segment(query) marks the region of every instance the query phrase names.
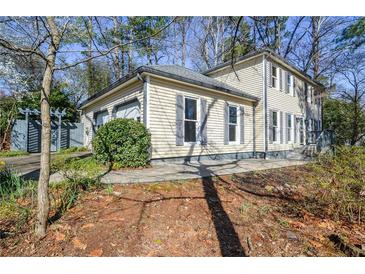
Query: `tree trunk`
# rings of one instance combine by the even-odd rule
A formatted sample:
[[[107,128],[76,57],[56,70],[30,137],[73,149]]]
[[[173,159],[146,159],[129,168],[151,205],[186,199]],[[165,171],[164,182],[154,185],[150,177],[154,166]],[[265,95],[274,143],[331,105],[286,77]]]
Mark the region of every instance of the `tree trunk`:
[[[318,17],[313,17],[311,18],[312,30],[312,46],[313,56],[312,60],[313,66],[313,76],[314,80],[318,80],[319,72],[320,53],[319,50],[319,23],[321,19],[321,17],[320,17],[316,16]]]
[[[41,238],[45,236],[47,227],[49,211],[49,198],[48,187],[50,176],[50,155],[51,133],[51,126],[50,105],[49,100],[50,96],[55,63],[56,53],[60,42],[60,38],[58,32],[55,22],[54,17],[47,17],[47,22],[49,26],[51,35],[52,41],[49,45],[46,66],[43,76],[41,98],[41,120],[42,124],[41,141],[41,150],[40,173],[38,185],[38,210],[36,228],[35,232],[37,237]]]

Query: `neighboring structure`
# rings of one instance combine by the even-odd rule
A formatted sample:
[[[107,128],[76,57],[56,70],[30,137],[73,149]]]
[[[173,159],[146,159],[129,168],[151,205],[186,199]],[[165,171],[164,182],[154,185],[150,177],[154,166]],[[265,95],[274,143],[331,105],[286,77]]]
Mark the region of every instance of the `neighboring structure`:
[[[116,117],[124,117],[138,120],[144,123],[151,133],[152,145],[151,160],[169,160],[214,159],[231,158],[238,159],[254,157],[285,157],[288,151],[314,142],[322,128],[322,119],[321,115],[323,87],[306,75],[269,50],[262,50],[242,57],[235,64],[233,70],[230,62],[224,63],[202,74],[182,67],[170,65],[152,66],[143,66],[86,100],[82,105],[82,120],[85,130],[84,144],[90,147],[92,138],[99,126]]]
[[[12,126],[11,137],[11,145],[10,149],[15,151],[18,150],[25,151],[33,153],[37,153],[41,152],[41,121],[33,118],[39,116],[40,112],[39,110],[19,109],[19,112],[25,116],[25,120],[17,119],[15,120]],[[51,144],[50,148],[51,152],[60,151],[58,150],[73,147],[79,147],[83,146],[84,136],[83,138],[84,131],[82,123],[62,122],[62,117],[66,114],[65,110],[61,111],[57,109],[55,111],[51,111],[51,117],[56,119],[57,121],[51,120]]]

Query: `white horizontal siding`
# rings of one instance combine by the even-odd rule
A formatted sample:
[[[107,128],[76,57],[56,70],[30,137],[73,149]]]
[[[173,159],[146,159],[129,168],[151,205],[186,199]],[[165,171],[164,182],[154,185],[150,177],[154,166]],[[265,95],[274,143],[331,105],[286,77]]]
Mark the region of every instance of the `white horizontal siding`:
[[[93,122],[94,113],[104,110],[108,110],[110,120],[112,117],[112,113],[114,106],[118,105],[124,102],[137,98],[140,104],[141,109],[141,121],[143,116],[143,84],[138,81],[130,85],[116,90],[108,96],[86,107],[83,111],[81,118],[82,123],[84,123],[84,145],[91,148],[91,142],[93,135],[92,120]]]
[[[260,100],[256,108],[256,145],[257,151],[264,151],[264,133],[263,129],[264,127],[263,104],[262,96],[263,84],[263,74],[262,55],[248,60],[244,62],[235,65],[235,71],[229,66],[224,69],[213,72],[208,75],[214,78],[236,88],[241,90],[246,93],[253,95],[261,99]]]
[[[184,85],[162,80],[151,78],[150,93],[150,127],[152,142],[152,159],[171,157],[179,157],[242,152],[253,152],[252,136],[253,132],[252,129],[253,125],[252,120],[252,104],[246,100],[218,94],[198,88],[189,87]],[[179,94],[199,98],[205,98],[207,101],[208,114],[207,125],[207,135],[208,143],[205,147],[199,144],[192,145],[176,146],[176,95]],[[224,104],[226,100],[230,103],[238,105],[243,105],[245,109],[245,144],[236,144],[224,145]]]

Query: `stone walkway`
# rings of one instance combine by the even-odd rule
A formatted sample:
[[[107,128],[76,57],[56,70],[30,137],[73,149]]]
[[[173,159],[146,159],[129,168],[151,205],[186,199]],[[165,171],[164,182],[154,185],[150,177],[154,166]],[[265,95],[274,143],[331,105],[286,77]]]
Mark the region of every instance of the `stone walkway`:
[[[261,159],[247,159],[243,160],[238,160],[234,161],[230,160],[221,161],[215,160],[194,162],[183,164],[175,164],[171,163],[165,164],[162,163],[156,164],[149,168],[141,169],[117,171],[112,171],[103,177],[102,181],[105,183],[109,183],[113,184],[118,183],[124,184],[127,183],[148,183],[166,181],[175,181],[221,175],[226,175],[261,170],[278,168],[297,165],[302,165],[309,162],[308,161],[298,160],[276,159],[267,160]]]

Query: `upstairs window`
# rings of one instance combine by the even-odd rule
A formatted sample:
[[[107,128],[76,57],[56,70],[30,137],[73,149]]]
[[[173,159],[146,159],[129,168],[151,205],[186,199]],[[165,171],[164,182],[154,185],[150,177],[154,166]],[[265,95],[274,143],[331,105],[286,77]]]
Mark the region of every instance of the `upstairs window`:
[[[237,136],[237,107],[233,106],[229,106],[229,142],[235,142],[237,139],[236,134]]]
[[[187,142],[196,142],[197,124],[197,100],[195,99],[189,98],[185,98],[184,125],[184,141]]]
[[[276,66],[272,65],[272,75],[271,84],[273,88],[276,88],[277,86],[277,74],[278,76],[277,70],[278,70]]]
[[[288,91],[286,92],[290,93],[292,92],[293,86],[292,75],[289,73],[287,73],[287,79]]]

